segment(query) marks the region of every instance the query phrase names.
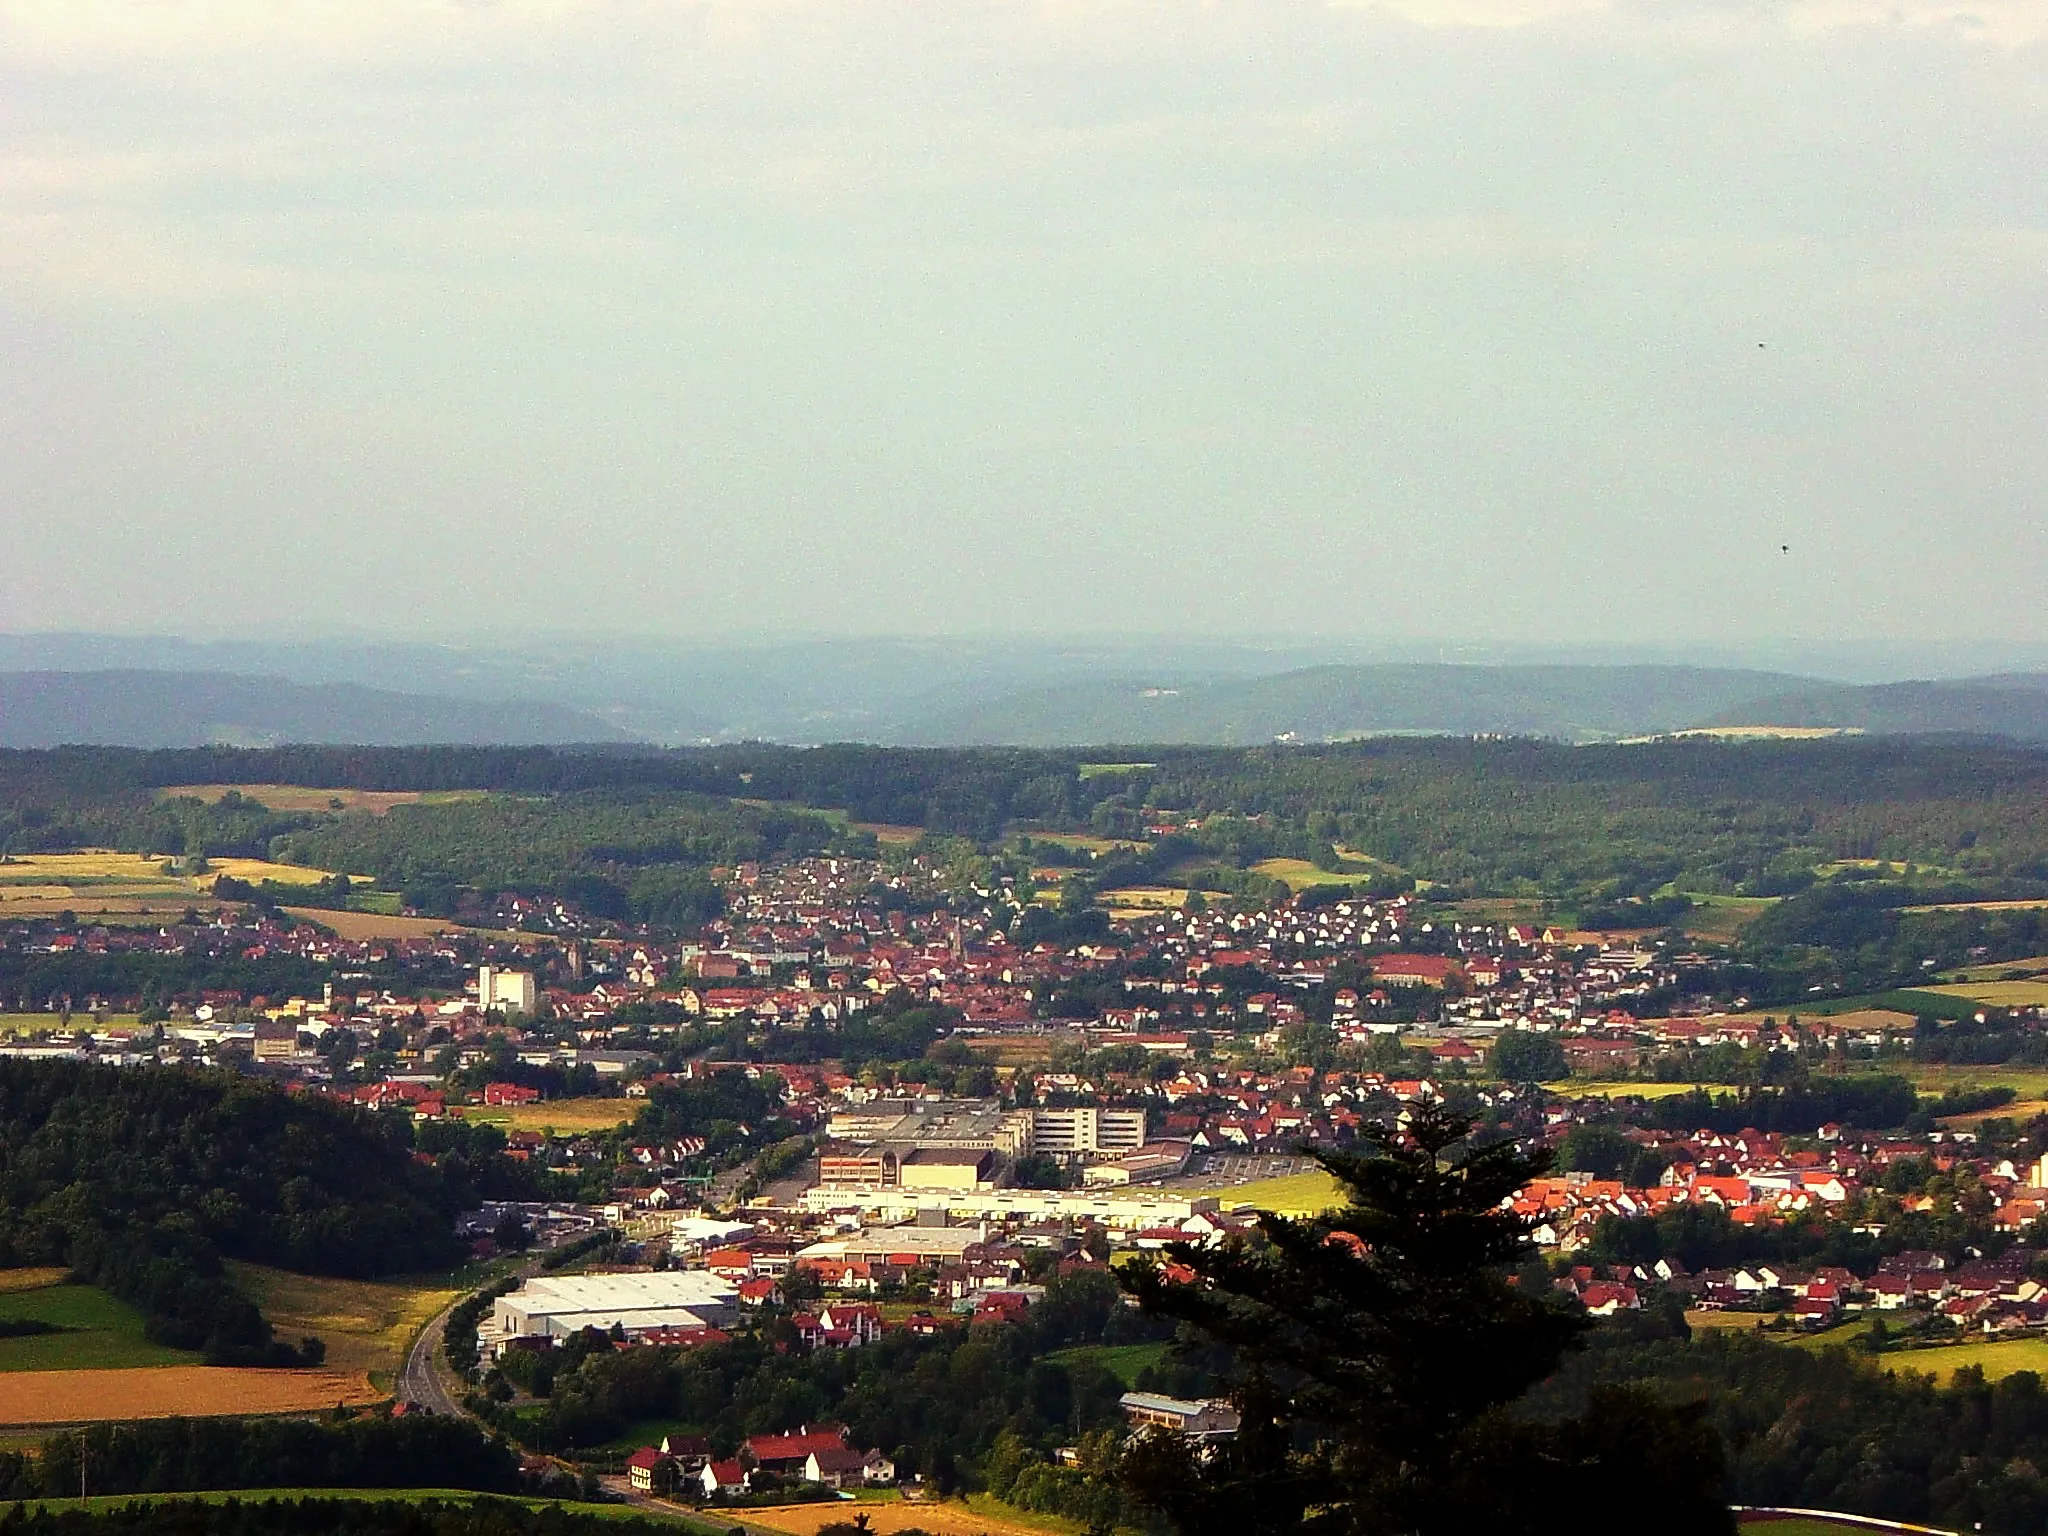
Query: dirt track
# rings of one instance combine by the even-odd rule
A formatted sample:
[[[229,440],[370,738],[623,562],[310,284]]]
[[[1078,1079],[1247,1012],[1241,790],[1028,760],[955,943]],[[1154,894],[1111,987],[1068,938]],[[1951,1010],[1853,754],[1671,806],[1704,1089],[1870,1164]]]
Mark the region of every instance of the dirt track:
[[[302,1412],[381,1401],[385,1398],[362,1376],[336,1372],[175,1366],[139,1369],[0,1373],[0,1425],[11,1427],[159,1417]]]

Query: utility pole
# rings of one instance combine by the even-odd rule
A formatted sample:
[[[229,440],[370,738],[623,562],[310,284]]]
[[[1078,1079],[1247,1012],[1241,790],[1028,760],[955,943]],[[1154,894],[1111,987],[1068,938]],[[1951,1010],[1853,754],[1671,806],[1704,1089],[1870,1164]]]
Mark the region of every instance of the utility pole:
[[[87,1457],[88,1451],[87,1432],[81,1429],[79,1445],[80,1466],[79,1470],[80,1482],[80,1499],[82,1503],[87,1497]]]

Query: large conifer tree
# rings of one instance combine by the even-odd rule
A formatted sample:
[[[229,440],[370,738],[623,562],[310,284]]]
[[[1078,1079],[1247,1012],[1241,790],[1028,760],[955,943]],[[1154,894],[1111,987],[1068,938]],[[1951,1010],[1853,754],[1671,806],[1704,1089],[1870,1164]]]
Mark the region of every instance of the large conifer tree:
[[[1651,1517],[1660,1536],[1705,1536],[1734,1529],[1721,1492],[1721,1447],[1696,1410],[1670,1408],[1638,1393],[1603,1393],[1580,1419],[1544,1424],[1514,1417],[1509,1406],[1552,1371],[1591,1321],[1509,1281],[1510,1269],[1529,1254],[1528,1226],[1505,1201],[1549,1163],[1506,1142],[1471,1145],[1469,1123],[1431,1106],[1402,1131],[1374,1131],[1369,1151],[1315,1155],[1347,1187],[1350,1203],[1308,1221],[1262,1214],[1257,1236],[1212,1246],[1173,1245],[1164,1260],[1128,1265],[1123,1280],[1147,1311],[1176,1319],[1228,1353],[1242,1426],[1236,1438],[1199,1449],[1178,1435],[1142,1434],[1122,1456],[1122,1481],[1138,1500],[1164,1513],[1182,1536],[1238,1536],[1258,1532],[1351,1536],[1503,1536],[1583,1530],[1603,1519]]]

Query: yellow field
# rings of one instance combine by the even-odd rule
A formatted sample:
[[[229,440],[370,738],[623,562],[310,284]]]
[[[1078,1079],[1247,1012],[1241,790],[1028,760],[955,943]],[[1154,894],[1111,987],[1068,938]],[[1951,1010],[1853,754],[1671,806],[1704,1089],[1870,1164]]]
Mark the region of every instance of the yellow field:
[[[1941,973],[1939,981],[1950,984],[1999,980],[2013,972],[2048,974],[2048,956],[2033,956],[1990,964],[1964,967]]]
[[[1289,1216],[1312,1216],[1341,1202],[1344,1190],[1332,1175],[1320,1169],[1307,1172],[1233,1186],[1224,1186],[1213,1190],[1226,1207],[1254,1207]]]
[[[462,1293],[433,1283],[413,1284],[397,1281],[368,1282],[300,1275],[267,1267],[231,1262],[229,1267],[235,1279],[273,1325],[279,1338],[290,1341],[316,1334],[327,1343],[326,1370],[364,1378],[387,1392],[419,1328]]]
[[[382,1401],[385,1396],[360,1375],[324,1370],[239,1369],[201,1366],[169,1366],[133,1369],[0,1373],[0,1426],[46,1425],[162,1417],[297,1413]]]
[[[1114,916],[1179,909],[1184,906],[1190,893],[1188,889],[1162,886],[1142,886],[1117,889],[1103,892],[1100,899]]]
[[[1258,861],[1250,866],[1252,872],[1282,881],[1294,891],[1325,884],[1352,884],[1375,873],[1376,868],[1366,867],[1335,871],[1324,870],[1305,859],[1270,858]]]
[[[184,785],[167,787],[157,792],[160,799],[190,798],[213,804],[232,791],[275,812],[367,811],[374,815],[383,815],[396,805],[483,797],[484,791],[425,792],[381,791],[265,784],[261,785]]]
[[[327,871],[250,859],[226,858],[212,861],[208,874],[195,876],[163,871],[164,858],[97,850],[68,853],[16,855],[0,868],[0,918],[52,916],[69,909],[84,917],[135,921],[179,913],[189,906],[211,911],[215,903],[211,893],[212,881],[224,874],[252,883],[309,884],[329,877]]]
[[[840,1501],[746,1509],[743,1518],[750,1524],[797,1536],[811,1536],[826,1524],[850,1520],[855,1510],[868,1517],[868,1529],[883,1536],[914,1527],[939,1536],[1042,1536],[1046,1531],[1075,1532],[1081,1527],[1045,1516],[1014,1511],[985,1498],[967,1503],[894,1500],[862,1500],[855,1504]]]
[[[328,929],[344,940],[354,942],[386,938],[407,938],[430,937],[445,933],[462,933],[530,947],[548,942],[548,936],[510,930],[479,928],[445,919],[286,906],[281,909],[292,916]]]
[[[1987,1087],[2011,1087],[2021,1099],[2048,1098],[2048,1068],[2019,1066],[1882,1063],[1881,1070],[1905,1076],[1923,1093],[1940,1093],[1952,1088]]]
[[[1973,911],[2036,910],[2048,907],[2048,897],[1994,901],[1944,903],[1907,907],[1899,910],[1911,913]]]
[[[609,1130],[633,1120],[645,1102],[631,1099],[593,1097],[557,1100],[521,1106],[466,1106],[459,1113],[466,1120],[497,1125],[509,1130],[550,1131],[566,1134]]]
[[[1886,1369],[1932,1374],[1945,1383],[1959,1367],[1975,1365],[1982,1368],[1987,1379],[1998,1380],[2025,1370],[2048,1376],[2048,1338],[2027,1338],[2014,1340],[1969,1342],[1923,1350],[1901,1351],[1880,1356],[1877,1361]]]
[[[59,1013],[0,1013],[0,1036],[24,1035],[65,1029]],[[133,1014],[110,1014],[102,1021],[95,1021],[82,1011],[74,1013],[69,1029],[75,1031],[82,1029],[120,1033],[133,1033],[141,1029],[139,1018]]]
[[[1714,942],[1733,942],[1750,922],[1775,903],[1773,898],[1748,898],[1724,896],[1694,896],[1695,905],[1678,919],[1680,928],[1687,936]]]
[[[848,822],[854,830],[865,832],[875,837],[878,843],[885,846],[905,846],[916,843],[926,834],[922,827],[864,822]]]
[[[65,1279],[69,1271],[60,1265],[0,1270],[0,1293],[37,1290],[56,1285]]]
[[[1696,1085],[1689,1083],[1566,1080],[1542,1085],[1547,1091],[1565,1096],[1608,1098],[1635,1097],[1652,1100],[1683,1095],[1692,1092]]]
[[[201,879],[210,880],[224,874],[255,885],[266,880],[282,885],[311,885],[331,878],[333,872],[295,865],[275,863],[265,860],[225,857],[210,860],[212,875]],[[372,880],[369,875],[352,875],[351,879],[358,882]]]
[[[1931,986],[1924,990],[1990,1006],[2006,1008],[2033,1007],[2048,1004],[2048,979],[2015,981],[1989,981]]]

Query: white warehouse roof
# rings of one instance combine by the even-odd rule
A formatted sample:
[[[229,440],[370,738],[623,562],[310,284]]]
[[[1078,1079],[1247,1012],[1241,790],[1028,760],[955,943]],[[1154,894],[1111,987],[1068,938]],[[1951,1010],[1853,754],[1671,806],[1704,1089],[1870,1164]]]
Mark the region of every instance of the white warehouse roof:
[[[519,1290],[497,1300],[493,1320],[501,1335],[542,1334],[563,1337],[587,1326],[608,1330],[616,1324],[631,1331],[664,1326],[686,1326],[718,1321],[737,1305],[737,1290],[732,1283],[704,1270],[530,1278]]]

